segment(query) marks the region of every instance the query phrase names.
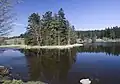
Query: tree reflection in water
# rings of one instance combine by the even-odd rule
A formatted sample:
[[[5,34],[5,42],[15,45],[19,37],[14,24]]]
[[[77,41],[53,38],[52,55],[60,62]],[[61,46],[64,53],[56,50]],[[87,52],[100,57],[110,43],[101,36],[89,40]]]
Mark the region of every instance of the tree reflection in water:
[[[79,48],[78,49],[79,52],[87,52],[91,53],[95,52],[96,53],[101,53],[99,52],[105,53],[110,55],[119,56],[120,54],[120,43],[103,43],[99,44],[101,43],[97,44],[98,43],[94,44],[85,45]]]
[[[61,84],[63,81],[65,84],[65,80],[67,82],[66,80],[68,72],[71,67],[72,64],[75,63],[76,50],[74,47],[73,49],[59,50],[51,50],[47,49],[46,51],[46,49],[34,50],[22,50],[26,56],[28,62],[28,66],[30,73],[29,71],[30,79],[31,80],[35,80],[33,81],[40,80],[46,82],[50,84]]]

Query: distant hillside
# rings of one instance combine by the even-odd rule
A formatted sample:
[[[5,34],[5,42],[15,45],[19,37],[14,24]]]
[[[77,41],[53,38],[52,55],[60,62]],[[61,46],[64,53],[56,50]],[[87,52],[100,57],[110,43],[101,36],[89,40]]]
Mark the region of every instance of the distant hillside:
[[[116,26],[117,27],[108,28],[110,27],[106,28],[104,29],[106,30],[99,30],[85,31],[76,31],[76,33],[78,37],[78,38],[82,38],[83,39],[87,37],[88,38],[92,38],[93,36],[97,36],[97,38],[103,38],[104,37],[113,39],[120,38],[120,27]]]

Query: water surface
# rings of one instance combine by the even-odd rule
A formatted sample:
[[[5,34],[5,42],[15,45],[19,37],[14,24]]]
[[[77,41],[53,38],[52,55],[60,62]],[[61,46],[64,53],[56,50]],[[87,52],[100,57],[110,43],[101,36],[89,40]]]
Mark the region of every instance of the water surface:
[[[89,78],[92,82],[92,84],[120,84],[120,43],[94,43],[96,44],[92,44],[86,45],[82,47],[70,49],[62,50],[32,50],[4,49],[5,48],[0,49],[0,64],[2,65],[9,66],[13,67],[12,74],[13,74],[13,78],[20,79],[21,79],[24,81],[32,80],[35,81],[39,80],[51,84],[80,84],[79,81],[80,79],[85,78]]]

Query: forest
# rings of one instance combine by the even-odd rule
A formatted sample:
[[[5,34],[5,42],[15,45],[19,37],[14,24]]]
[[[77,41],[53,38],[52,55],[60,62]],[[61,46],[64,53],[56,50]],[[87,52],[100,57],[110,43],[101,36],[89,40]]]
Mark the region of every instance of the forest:
[[[68,28],[67,32],[66,36],[68,36],[67,39],[65,38],[64,37],[64,42],[66,40],[66,44],[69,43],[70,44],[71,43],[75,43],[76,41],[76,39],[80,39],[84,40],[88,38],[93,39],[95,37],[101,39],[107,38],[110,39],[119,39],[120,37],[120,32],[119,34],[120,30],[120,27],[117,26],[113,27],[109,28],[111,27],[106,28],[103,30],[97,30],[83,31],[79,31],[74,29],[74,26],[70,27],[72,26],[69,26],[69,29]],[[54,44],[58,45],[58,43],[63,42],[63,41],[59,40],[60,36],[60,32],[59,34],[54,34],[52,35],[56,35],[56,37],[53,41],[52,39],[49,35],[49,42],[45,42],[47,43],[54,41],[53,46]],[[27,35],[27,33],[23,34],[19,35],[21,36],[16,37],[16,38],[20,37],[21,38],[25,38]],[[64,34],[65,36],[65,32],[63,33],[61,33],[61,35]],[[68,32],[68,31],[70,28],[70,32]],[[47,32],[46,29],[45,31]],[[62,35],[61,38],[62,40]],[[52,33],[53,33],[52,31],[51,35]],[[45,38],[43,39],[45,40]],[[44,42],[46,41],[44,41],[42,41]],[[58,36],[59,35],[59,38]]]
[[[25,39],[25,44],[30,45],[41,45],[39,46],[48,45],[59,45],[74,44],[76,40],[76,38],[75,29],[73,25],[71,25],[69,21],[65,18],[65,14],[63,9],[62,8],[57,12],[59,13],[54,13],[54,14],[50,11],[46,12],[44,15],[40,15],[37,13],[32,13],[28,18],[28,26],[26,27],[26,31],[27,30],[25,34],[24,34],[19,37],[24,37]]]
[[[47,45],[61,45],[74,44],[76,43],[76,39],[80,39],[84,40],[88,38],[92,39],[96,38],[95,39],[99,38],[100,39],[106,38],[111,39],[119,39],[120,37],[120,27],[117,26],[113,27],[109,28],[111,27],[106,28],[103,30],[89,30],[85,31],[79,30],[74,30],[79,28],[76,28],[72,25],[70,23],[65,16],[64,10],[62,8],[57,12],[59,13],[53,13],[52,11],[48,11],[42,15],[41,15],[38,13],[32,13],[28,18],[28,26],[26,28],[27,31],[23,34],[19,35],[21,36],[15,36],[10,38],[24,38],[25,40],[25,44],[28,45],[38,45],[42,46]]]
[[[82,39],[87,38],[91,38],[95,36],[98,36],[96,37],[101,39],[105,37],[111,39],[116,39],[120,38],[120,27],[116,26],[115,27],[111,27],[110,29],[110,27],[106,28],[103,30],[98,30],[84,31],[76,31],[76,33],[79,39],[80,38]]]

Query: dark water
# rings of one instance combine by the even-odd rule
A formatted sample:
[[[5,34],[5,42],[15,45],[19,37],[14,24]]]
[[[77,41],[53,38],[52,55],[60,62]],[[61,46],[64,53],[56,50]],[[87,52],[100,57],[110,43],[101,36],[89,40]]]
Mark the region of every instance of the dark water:
[[[4,65],[9,67],[9,66],[13,67],[12,72],[11,70],[13,78],[20,79],[21,79],[24,81],[32,80],[34,81],[39,80],[45,82],[49,84],[80,84],[79,81],[80,79],[85,78],[89,78],[92,82],[92,84],[120,84],[120,43],[97,43],[95,44],[91,44],[83,46],[84,47],[70,49],[68,50],[30,50],[10,49],[0,49],[0,65]]]

